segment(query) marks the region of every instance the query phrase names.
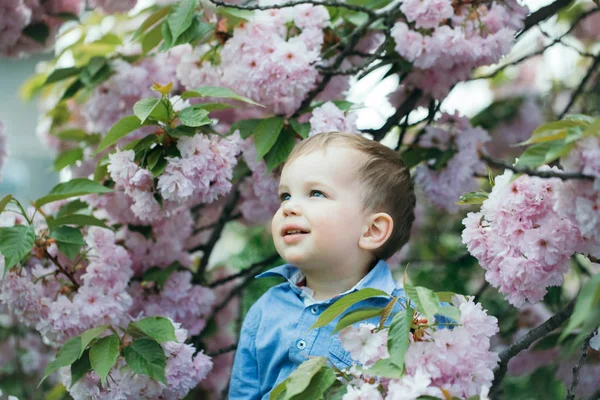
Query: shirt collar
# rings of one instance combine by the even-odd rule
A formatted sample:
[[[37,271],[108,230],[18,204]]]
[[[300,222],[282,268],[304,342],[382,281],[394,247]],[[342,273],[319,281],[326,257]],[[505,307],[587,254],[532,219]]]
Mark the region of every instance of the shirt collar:
[[[379,289],[385,292],[389,295],[396,289],[396,285],[388,266],[384,260],[379,260],[369,273],[364,277],[351,289],[347,293],[360,290],[366,288],[374,288]],[[285,264],[271,269],[256,276],[256,278],[260,278],[272,276],[282,276],[291,284],[293,288],[297,286],[300,269],[290,264]]]

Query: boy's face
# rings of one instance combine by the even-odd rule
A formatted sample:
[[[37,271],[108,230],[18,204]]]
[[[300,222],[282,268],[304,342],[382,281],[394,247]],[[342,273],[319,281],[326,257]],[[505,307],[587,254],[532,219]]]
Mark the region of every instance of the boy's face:
[[[277,251],[288,262],[304,270],[326,267],[331,268],[341,267],[348,261],[355,263],[361,250],[358,245],[359,238],[366,230],[368,213],[364,211],[361,196],[362,185],[356,176],[357,166],[361,164],[365,156],[357,150],[351,148],[331,145],[324,149],[299,156],[285,166],[282,171],[279,188],[281,204],[272,221],[272,234]]]

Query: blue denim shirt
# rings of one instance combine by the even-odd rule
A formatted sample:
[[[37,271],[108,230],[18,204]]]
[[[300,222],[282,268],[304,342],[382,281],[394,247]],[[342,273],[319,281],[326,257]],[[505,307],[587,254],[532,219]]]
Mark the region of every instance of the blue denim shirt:
[[[244,320],[234,362],[230,384],[229,400],[264,400],[269,398],[270,391],[310,356],[326,356],[337,368],[346,368],[353,362],[349,354],[342,346],[338,335],[332,333],[338,321],[339,317],[326,326],[320,328],[310,329],[324,311],[340,297],[364,288],[375,288],[397,297],[404,297],[403,289],[397,286],[385,261],[380,260],[366,276],[350,290],[332,299],[324,301],[314,301],[304,288],[297,285],[300,272],[296,267],[286,264],[272,269],[257,276],[258,278],[268,276],[283,276],[287,281],[270,289],[251,307]],[[388,297],[381,296],[367,299],[356,304],[346,311],[366,307],[384,307],[389,301]],[[377,323],[380,317],[376,317],[370,322]]]

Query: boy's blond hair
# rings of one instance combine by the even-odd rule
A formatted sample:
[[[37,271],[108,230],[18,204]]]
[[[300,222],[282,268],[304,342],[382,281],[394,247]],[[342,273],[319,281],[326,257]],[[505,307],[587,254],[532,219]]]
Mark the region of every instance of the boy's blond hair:
[[[307,154],[317,150],[325,150],[330,144],[341,144],[357,150],[365,155],[364,160],[357,160],[358,165],[357,176],[363,185],[365,189],[362,193],[364,208],[370,212],[386,212],[391,216],[394,222],[393,231],[390,237],[380,248],[375,251],[375,256],[379,259],[388,259],[408,241],[414,217],[415,197],[409,170],[405,165],[398,153],[376,141],[368,139],[360,135],[340,132],[330,132],[317,134],[297,144],[285,163],[289,163],[299,156]]]

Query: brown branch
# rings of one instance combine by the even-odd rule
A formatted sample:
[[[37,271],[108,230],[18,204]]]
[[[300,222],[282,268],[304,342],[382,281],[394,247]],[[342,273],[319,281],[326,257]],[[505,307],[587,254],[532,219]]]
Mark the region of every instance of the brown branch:
[[[594,329],[586,338],[583,343],[581,347],[581,354],[576,365],[573,368],[573,378],[570,386],[567,393],[566,400],[574,400],[575,396],[575,390],[577,386],[579,379],[579,374],[580,370],[584,363],[587,356],[589,344],[591,340],[595,335],[597,331]]]
[[[201,283],[204,278],[204,273],[209,261],[210,256],[226,224],[230,220],[232,212],[235,208],[240,197],[240,193],[238,189],[239,184],[235,184],[233,188],[230,200],[225,206],[207,243],[199,246],[190,250],[192,252],[199,250],[204,251],[198,269],[194,274],[193,279],[193,283]]]
[[[527,349],[532,343],[553,331],[565,322],[570,317],[573,312],[575,301],[574,299],[566,306],[563,309],[540,325],[530,330],[526,335],[522,337],[506,349],[499,354],[500,362],[494,372],[495,377],[490,392],[491,393],[498,389],[499,385],[507,371],[508,361],[523,350]]]
[[[413,110],[415,106],[422,94],[421,90],[415,89],[405,100],[397,109],[395,113],[390,117],[386,121],[383,126],[377,129],[371,129],[363,130],[363,132],[369,133],[373,135],[374,139],[378,141],[382,139],[387,133],[391,129],[400,122],[400,120]]]
[[[280,4],[274,4],[261,6],[259,5],[239,5],[233,4],[220,0],[210,0],[214,5],[230,8],[245,10],[259,10],[280,9],[294,6],[304,4],[320,5],[330,7],[337,7],[349,9],[355,11],[359,11],[367,14],[371,17],[375,17],[378,15],[371,9],[356,5],[333,1],[305,0],[295,0]]]
[[[210,353],[206,353],[206,355],[212,358],[216,357],[220,355],[228,353],[237,349],[237,343],[221,349],[220,349]]]
[[[229,282],[238,278],[248,275],[252,275],[266,265],[271,263],[275,261],[279,258],[279,254],[275,253],[263,260],[253,264],[249,267],[243,270],[236,274],[228,276],[224,278],[215,281],[209,284],[208,287],[213,288]]]
[[[572,0],[557,0],[557,1],[539,9],[526,17],[523,28],[517,36],[517,38],[536,25],[552,16],[562,9],[566,7],[571,4]]]
[[[514,61],[503,65],[499,67],[494,71],[486,75],[470,78],[468,81],[492,78],[505,69],[511,66],[515,66],[535,56],[543,54],[546,50],[552,47],[558,43],[562,43],[562,39],[573,31],[577,27],[578,23],[590,15],[596,12],[600,11],[600,9],[596,8],[586,12],[582,14],[575,20],[571,26],[565,33],[561,35],[556,38],[539,50],[532,53],[526,55]]]
[[[250,283],[252,283],[255,278],[254,276],[249,276],[244,279],[244,281],[233,289],[231,291],[225,299],[214,308],[210,316],[205,320],[209,321],[213,319],[219,311],[225,308],[232,299],[240,294],[246,286],[247,287]]]
[[[370,16],[368,20],[356,28],[349,37],[348,41],[342,52],[337,56],[330,69],[337,70],[341,66],[344,60],[354,49],[354,48],[364,33],[374,21],[379,17],[375,13],[374,16]],[[310,91],[299,107],[294,113],[293,116],[298,116],[301,111],[309,107],[313,99],[323,91],[334,75],[326,73],[321,81],[316,88]]]
[[[61,273],[63,273],[72,283],[75,289],[77,290],[79,289],[79,285],[77,281],[75,280],[74,276],[63,267],[58,260],[57,257],[53,257],[47,250],[44,250],[44,252],[47,258],[48,258],[54,263]]]
[[[514,172],[542,178],[558,178],[563,180],[574,179],[581,179],[594,180],[594,177],[580,173],[557,172],[553,171],[540,171],[527,168],[521,168],[497,159],[493,158],[482,151],[480,151],[480,158],[485,161],[488,165],[501,168],[508,169]]]
[[[600,64],[600,55],[597,55],[594,60],[594,61],[588,70],[586,74],[573,94],[569,102],[559,117],[560,120],[566,115],[569,110],[574,104],[577,98],[582,92],[587,82],[591,77]]]

